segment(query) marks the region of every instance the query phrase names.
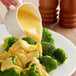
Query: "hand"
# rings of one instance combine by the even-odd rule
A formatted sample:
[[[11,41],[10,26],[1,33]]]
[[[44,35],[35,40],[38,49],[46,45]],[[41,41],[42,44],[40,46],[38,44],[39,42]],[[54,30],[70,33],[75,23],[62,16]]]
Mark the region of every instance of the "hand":
[[[19,0],[1,0],[1,2],[5,5],[8,10],[10,9],[8,8],[12,5],[17,6],[19,4]]]

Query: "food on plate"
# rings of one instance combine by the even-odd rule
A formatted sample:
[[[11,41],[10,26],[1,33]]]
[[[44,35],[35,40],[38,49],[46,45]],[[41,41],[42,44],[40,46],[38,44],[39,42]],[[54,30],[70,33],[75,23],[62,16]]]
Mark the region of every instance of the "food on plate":
[[[8,69],[2,72],[1,70],[0,72],[0,76],[20,76],[20,72],[21,73],[18,69],[14,68],[9,68],[11,69]]]
[[[0,47],[3,49],[7,51],[9,50],[9,49],[12,45],[13,44],[18,40],[18,38],[12,37],[8,37],[4,39],[4,44]]]
[[[50,56],[46,55],[47,56],[43,56],[39,58],[41,64],[45,66],[47,72],[49,72],[57,68],[58,65],[57,60],[56,60]]]
[[[36,64],[32,64],[30,69],[28,70],[24,70],[22,74],[22,76],[42,76],[40,73],[36,72],[37,65]]]
[[[34,45],[36,44],[36,41],[29,37],[23,37],[22,39],[28,42],[29,44]]]
[[[58,62],[58,64],[63,64],[67,58],[66,55],[66,54],[63,49],[59,48],[57,48],[53,55],[54,55],[54,57]]]
[[[42,42],[43,55],[45,56],[46,55],[52,56],[53,54],[56,50],[55,46],[53,45],[49,42]]]
[[[54,38],[53,40],[52,34],[48,31],[49,30],[45,28],[43,29],[42,40],[40,41],[45,42],[49,42],[49,43],[54,45],[55,43]]]
[[[42,38],[40,42],[39,42],[30,37],[26,36],[23,36],[19,38],[12,37],[8,37],[4,39],[4,43],[1,45],[0,44],[0,49],[4,50],[2,52],[1,50],[0,57],[0,76],[49,76],[49,72],[51,72],[51,71],[56,69],[59,65],[63,64],[67,58],[67,56],[64,50],[60,48],[56,48],[55,45],[55,41],[48,29],[44,28],[43,27]]]

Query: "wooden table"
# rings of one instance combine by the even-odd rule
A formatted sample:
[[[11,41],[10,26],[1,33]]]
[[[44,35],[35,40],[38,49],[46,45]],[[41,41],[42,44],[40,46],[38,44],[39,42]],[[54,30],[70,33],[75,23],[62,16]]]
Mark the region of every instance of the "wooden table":
[[[71,41],[76,45],[76,28],[70,29],[65,28],[61,27],[57,24],[58,25],[44,25],[44,27],[48,28],[59,33],[63,35]],[[71,76],[76,76],[76,71],[75,73]]]

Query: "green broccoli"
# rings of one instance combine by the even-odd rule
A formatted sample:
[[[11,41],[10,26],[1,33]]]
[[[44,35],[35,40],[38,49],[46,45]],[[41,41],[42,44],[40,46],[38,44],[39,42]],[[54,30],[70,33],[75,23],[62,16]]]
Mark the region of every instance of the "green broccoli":
[[[28,62],[25,66],[25,68],[29,67],[29,66],[31,62],[32,61]]]
[[[0,62],[0,67],[1,69],[2,62]]]
[[[43,28],[42,41],[43,42],[48,42],[52,44],[53,46],[55,43],[55,42],[52,36],[52,35],[48,29],[44,28]]]
[[[9,68],[11,69],[6,70],[2,72],[1,70],[0,72],[0,76],[20,76],[20,71],[14,68]]]
[[[57,48],[54,47],[56,46],[49,44],[51,43],[46,42],[42,42],[43,55],[45,56],[46,55],[50,56],[56,59],[58,63],[59,64],[63,64],[65,61],[67,57],[66,58],[66,54],[63,49]]]
[[[18,40],[18,38],[12,37],[8,37],[4,39],[4,44],[0,47],[3,47],[1,48],[7,51],[9,50],[9,49],[12,45],[13,44]]]
[[[31,70],[25,70],[22,74],[22,76],[43,76],[41,74],[36,71],[36,69],[37,65],[35,64],[33,64],[30,69]]]
[[[21,72],[21,71],[15,68],[11,68],[9,69],[8,69],[4,71],[0,71],[0,76],[20,76]],[[16,56],[11,56],[12,63],[15,65],[16,65]],[[0,62],[0,67],[1,69],[2,62]]]
[[[16,64],[16,56],[12,56],[12,61],[15,66]]]
[[[38,58],[42,57],[43,55],[44,54],[39,52],[39,57]]]
[[[48,42],[42,42],[42,48],[44,57],[46,55],[53,56],[53,54],[56,50],[57,49],[53,46],[55,45],[52,45]]]
[[[40,63],[44,65],[46,67],[46,71],[49,72],[57,68],[58,64],[56,60],[50,56],[41,56],[43,57],[39,58]]]
[[[28,42],[29,44],[34,45],[36,44],[36,41],[29,37],[23,37],[22,39]]]
[[[64,50],[60,48],[56,48],[58,49],[54,52],[54,56],[57,61],[58,61],[58,64],[63,64],[67,58],[66,54]]]

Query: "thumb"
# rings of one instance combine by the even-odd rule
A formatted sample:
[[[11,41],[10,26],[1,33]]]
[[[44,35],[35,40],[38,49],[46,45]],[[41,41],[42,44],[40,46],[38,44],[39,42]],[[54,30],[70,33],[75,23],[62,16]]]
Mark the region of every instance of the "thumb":
[[[1,2],[5,5],[8,10],[11,5],[17,6],[19,4],[19,0],[1,0]]]
[[[7,8],[8,9],[9,8],[11,4],[9,0],[1,0],[1,1]]]
[[[10,0],[11,5],[17,6],[20,2],[18,1],[20,0]]]

